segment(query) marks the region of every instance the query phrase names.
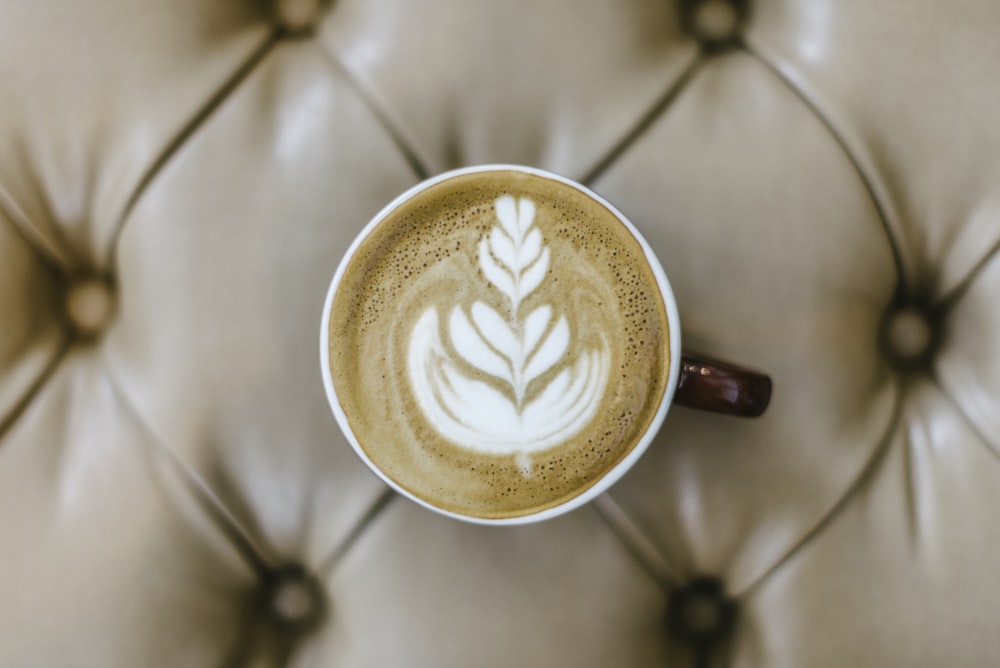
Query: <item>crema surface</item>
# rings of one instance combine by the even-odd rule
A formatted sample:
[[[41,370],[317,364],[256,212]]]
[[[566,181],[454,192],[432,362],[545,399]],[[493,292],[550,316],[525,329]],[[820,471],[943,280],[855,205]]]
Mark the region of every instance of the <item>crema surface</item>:
[[[669,326],[660,289],[638,241],[608,208],[575,188],[542,176],[512,170],[459,175],[420,192],[392,211],[365,237],[346,267],[332,304],[329,325],[330,366],[335,392],[358,443],[375,465],[409,492],[444,510],[486,518],[515,517],[557,505],[585,491],[624,458],[640,440],[656,413],[669,379]]]

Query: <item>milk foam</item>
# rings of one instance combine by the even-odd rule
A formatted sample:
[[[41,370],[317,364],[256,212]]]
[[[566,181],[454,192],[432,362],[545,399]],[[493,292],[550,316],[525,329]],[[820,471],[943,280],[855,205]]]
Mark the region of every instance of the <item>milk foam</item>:
[[[415,325],[409,346],[407,367],[414,396],[428,421],[445,439],[466,449],[500,455],[525,454],[550,449],[576,436],[594,416],[607,385],[611,358],[605,341],[600,348],[585,351],[576,360],[566,359],[572,330],[565,316],[553,319],[554,308],[548,304],[539,305],[522,318],[520,303],[541,285],[549,266],[550,252],[539,229],[534,226],[535,204],[531,199],[502,196],[494,202],[498,222],[479,245],[479,265],[485,279],[509,301],[506,318],[483,301],[475,301],[470,307],[471,319],[460,304],[452,309],[447,329],[453,347],[471,367],[502,382],[504,391],[465,375],[450,358],[441,340],[437,308],[433,305],[425,310]],[[526,397],[529,386],[557,365],[559,370],[531,399]],[[522,466],[530,474],[530,465],[522,458]]]

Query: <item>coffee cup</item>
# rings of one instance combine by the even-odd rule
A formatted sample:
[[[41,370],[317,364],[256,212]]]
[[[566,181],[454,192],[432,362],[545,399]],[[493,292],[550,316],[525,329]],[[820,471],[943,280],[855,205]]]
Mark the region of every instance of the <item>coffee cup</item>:
[[[363,461],[390,486],[421,505],[451,517],[483,524],[518,524],[548,519],[583,505],[613,484],[638,460],[660,428],[671,403],[745,417],[760,416],[770,399],[771,381],[765,374],[681,352],[681,322],[669,281],[653,251],[634,226],[607,201],[583,185],[540,169],[511,165],[486,165],[450,171],[418,184],[391,202],[368,223],[341,260],[327,294],[321,322],[321,372],[331,409],[346,438]]]

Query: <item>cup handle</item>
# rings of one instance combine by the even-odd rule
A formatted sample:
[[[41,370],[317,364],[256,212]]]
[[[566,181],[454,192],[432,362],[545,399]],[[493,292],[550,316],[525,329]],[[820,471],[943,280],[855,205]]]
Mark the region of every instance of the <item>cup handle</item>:
[[[762,373],[705,357],[684,354],[681,359],[680,376],[673,400],[675,404],[691,408],[750,418],[759,417],[768,406],[772,391],[772,382],[770,377]]]

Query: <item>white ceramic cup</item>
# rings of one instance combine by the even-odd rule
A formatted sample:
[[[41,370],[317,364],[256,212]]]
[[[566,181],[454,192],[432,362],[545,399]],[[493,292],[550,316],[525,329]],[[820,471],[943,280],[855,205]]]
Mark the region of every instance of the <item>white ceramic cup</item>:
[[[647,242],[630,221],[606,200],[583,185],[544,170],[523,166],[496,164],[469,167],[447,172],[417,184],[391,202],[370,221],[354,241],[341,261],[329,287],[323,311],[320,333],[321,370],[328,401],[339,426],[359,457],[392,488],[424,507],[453,518],[487,525],[512,525],[530,523],[552,518],[584,505],[605,491],[625,474],[641,457],[659,430],[680,386],[685,388],[683,403],[693,407],[753,417],[761,413],[770,395],[770,380],[765,376],[730,365],[682,355],[680,318],[671,285],[660,263]],[[454,512],[437,506],[410,492],[372,461],[354,433],[336,392],[330,365],[330,318],[334,299],[351,259],[362,243],[387,217],[410,199],[456,177],[495,171],[512,171],[552,180],[573,188],[610,211],[639,244],[657,284],[668,322],[669,367],[668,380],[651,421],[636,443],[620,461],[577,494],[559,504],[514,517],[488,518]]]

